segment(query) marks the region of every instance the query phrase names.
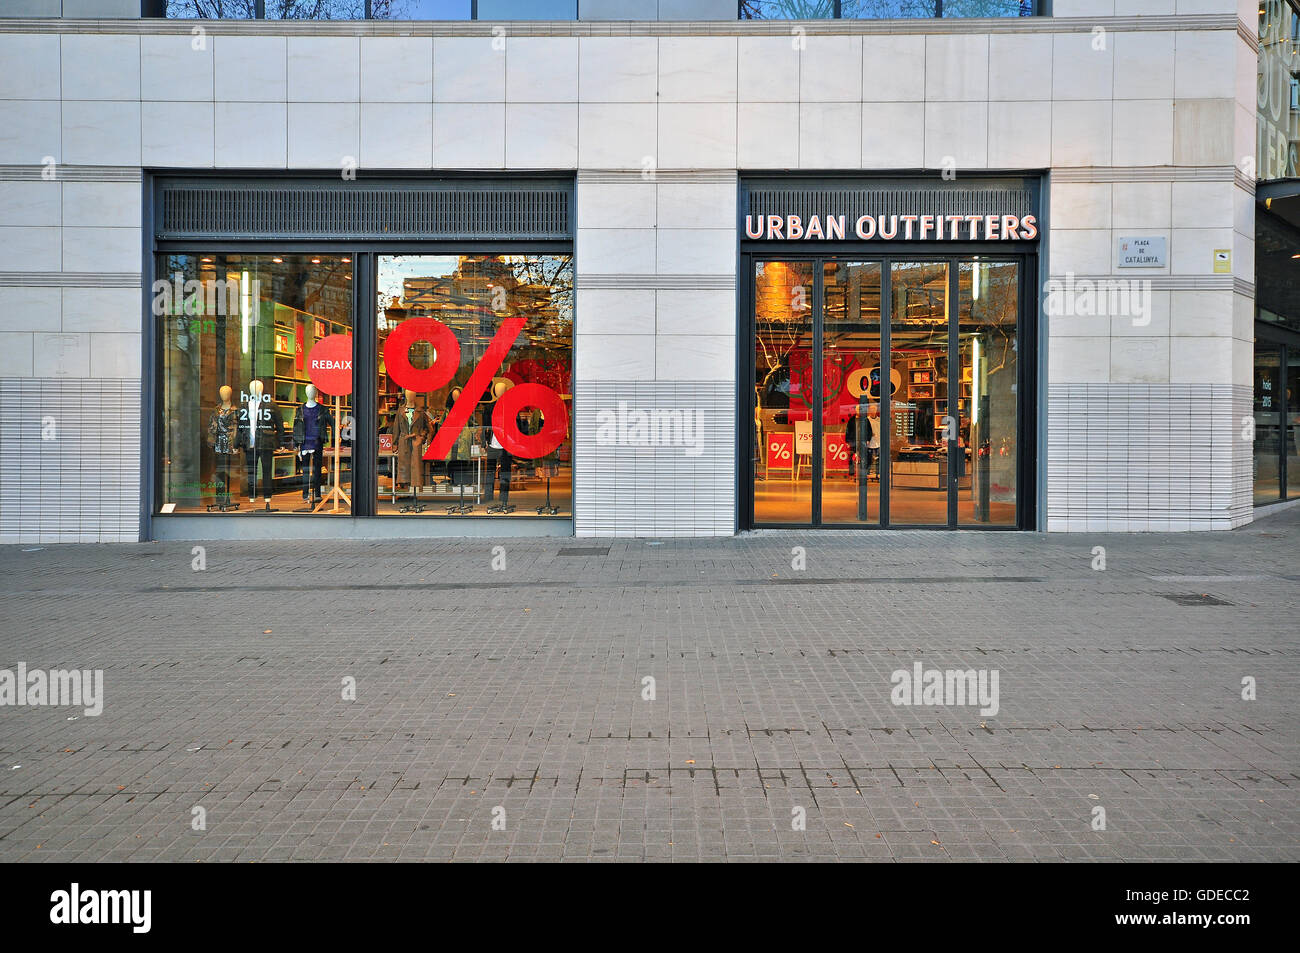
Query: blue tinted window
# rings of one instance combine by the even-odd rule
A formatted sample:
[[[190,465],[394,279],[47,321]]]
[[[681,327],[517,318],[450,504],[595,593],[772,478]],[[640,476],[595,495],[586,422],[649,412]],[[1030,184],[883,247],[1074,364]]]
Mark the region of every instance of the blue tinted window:
[[[380,0],[372,0],[372,16],[376,19],[429,20],[471,20],[471,0],[385,0],[381,9]]]
[[[265,19],[300,20],[304,19],[333,20],[359,20],[365,18],[365,0],[264,0]]]
[[[833,0],[742,0],[740,7],[740,19],[817,19],[834,18],[835,12]]]
[[[1034,16],[1034,0],[842,0],[842,17],[847,18],[869,19],[880,18],[984,18]]]
[[[267,19],[363,20],[368,14],[373,19],[428,20],[470,20],[472,10],[471,0],[370,0],[369,4],[364,0],[262,0],[260,12],[257,0],[163,0],[164,16],[171,18],[196,19],[252,19],[260,15]],[[572,11],[567,18],[573,19]]]
[[[576,0],[478,0],[477,20],[576,20],[578,15]]]
[[[1036,15],[1036,0],[837,0],[740,0],[740,19],[821,19],[838,17],[849,19],[1015,17]]]
[[[201,18],[250,19],[255,16],[255,8],[253,0],[166,0],[164,16],[171,18],[194,19]]]

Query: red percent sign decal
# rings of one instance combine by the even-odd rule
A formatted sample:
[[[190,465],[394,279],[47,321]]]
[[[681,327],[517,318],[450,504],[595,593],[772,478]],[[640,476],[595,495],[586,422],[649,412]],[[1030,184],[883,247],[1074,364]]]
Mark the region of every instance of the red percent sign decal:
[[[400,387],[424,392],[435,390],[451,382],[460,368],[460,346],[454,334],[447,326],[433,318],[413,318],[402,322],[387,338],[384,348],[384,359],[389,374]],[[529,459],[544,456],[557,448],[568,431],[568,416],[563,401],[555,391],[540,384],[518,384],[497,400],[492,417],[493,429],[504,450],[514,456]],[[526,317],[507,318],[493,337],[482,359],[475,367],[423,457],[427,460],[445,460],[470,419],[473,411],[526,325]],[[409,348],[418,340],[428,341],[434,347],[435,359],[431,368],[417,369],[409,361]],[[525,407],[541,410],[544,421],[541,431],[534,435],[524,434],[518,425],[517,416]]]

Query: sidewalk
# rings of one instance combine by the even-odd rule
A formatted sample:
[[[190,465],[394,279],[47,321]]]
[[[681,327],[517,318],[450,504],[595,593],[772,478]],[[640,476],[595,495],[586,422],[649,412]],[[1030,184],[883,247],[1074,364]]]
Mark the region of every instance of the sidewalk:
[[[513,539],[346,542],[204,543],[202,572],[190,544],[0,547],[0,669],[103,669],[105,702],[99,717],[71,707],[0,707],[0,860],[929,860],[1300,860],[1300,509],[1290,509],[1232,533],[1159,535],[967,533],[758,533],[728,540]],[[997,674],[997,714],[980,715],[980,704],[894,705],[892,674],[915,667]],[[792,569],[792,547],[804,547],[807,568]],[[1246,677],[1256,679],[1257,700],[1241,698]],[[343,700],[346,679],[355,679],[355,701]]]

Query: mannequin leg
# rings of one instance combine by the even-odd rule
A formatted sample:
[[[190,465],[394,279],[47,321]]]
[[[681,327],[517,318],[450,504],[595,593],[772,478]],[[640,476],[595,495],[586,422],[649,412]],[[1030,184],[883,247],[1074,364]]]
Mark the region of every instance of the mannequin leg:
[[[314,451],[311,455],[311,497],[313,503],[319,503],[322,497],[321,489],[322,485],[324,464],[323,449]]]
[[[268,449],[259,451],[258,455],[261,459],[263,494],[265,500],[269,501],[273,494],[273,464],[274,454],[273,450]]]
[[[496,471],[500,460],[499,452],[489,451],[485,460],[485,492],[484,501],[491,503],[494,499],[494,488]]]
[[[503,451],[500,458],[500,496],[502,505],[505,506],[508,502],[513,461],[511,455],[507,452]]]
[[[258,453],[251,448],[244,451],[245,471],[245,490],[250,502],[254,501],[256,497]]]

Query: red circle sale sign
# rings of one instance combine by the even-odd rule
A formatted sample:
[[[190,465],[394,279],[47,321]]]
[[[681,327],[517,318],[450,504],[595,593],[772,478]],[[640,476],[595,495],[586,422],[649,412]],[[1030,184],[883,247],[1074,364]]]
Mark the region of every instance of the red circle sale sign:
[[[329,335],[318,341],[312,348],[307,360],[307,373],[310,380],[321,392],[334,396],[349,395],[353,389],[353,338],[349,335]]]

